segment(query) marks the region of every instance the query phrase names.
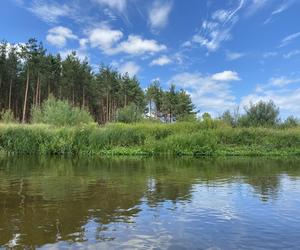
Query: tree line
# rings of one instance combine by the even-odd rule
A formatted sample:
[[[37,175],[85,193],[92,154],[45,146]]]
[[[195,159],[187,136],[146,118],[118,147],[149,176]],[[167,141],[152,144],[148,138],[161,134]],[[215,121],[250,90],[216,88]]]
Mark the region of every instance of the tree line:
[[[47,52],[42,43],[34,39],[29,39],[27,43],[23,44],[11,45],[4,41],[0,43],[0,111],[10,111],[16,119],[24,123],[30,120],[32,110],[41,107],[42,103],[51,96],[61,100],[68,101],[72,106],[81,108],[89,111],[97,123],[104,123],[115,121],[119,111],[129,106],[133,106],[141,112],[145,112],[147,103],[155,102],[158,113],[164,117],[175,117],[179,119],[189,116],[196,116],[193,112],[194,106],[188,93],[183,90],[177,91],[173,84],[167,91],[163,90],[157,81],[153,83],[145,90],[142,89],[140,83],[136,77],[130,77],[128,73],[122,74],[116,70],[108,66],[100,65],[98,71],[94,72],[87,59],[81,61],[74,51],[64,59],[59,54],[52,54]]]
[[[278,106],[277,107],[271,99],[270,101],[260,101],[254,104],[250,102],[249,106],[244,107],[244,113],[240,115],[238,107],[233,113],[229,110],[225,111],[218,119],[233,127],[274,127],[289,128],[296,127],[300,125],[299,121],[296,117],[292,116],[288,116],[285,120],[280,120],[280,110]],[[211,118],[209,114],[205,113],[203,116],[203,120],[210,120]]]

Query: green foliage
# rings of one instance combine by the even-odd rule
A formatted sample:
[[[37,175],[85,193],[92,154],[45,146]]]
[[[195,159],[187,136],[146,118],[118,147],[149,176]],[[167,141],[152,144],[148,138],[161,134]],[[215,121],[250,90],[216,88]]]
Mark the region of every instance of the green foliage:
[[[224,122],[217,120],[212,120],[213,126],[208,127],[204,121],[198,122],[182,122],[171,124],[147,123],[137,123],[133,124],[117,123],[109,124],[103,127],[98,126],[93,124],[80,127],[56,127],[42,124],[36,125],[19,125],[15,124],[9,125],[0,124],[0,149],[9,153],[28,154],[77,155],[111,155],[115,154],[130,155],[142,154],[149,155],[186,155],[203,156],[252,155],[300,155],[300,132],[299,128],[288,129],[252,128],[233,128],[229,126],[224,126]]]
[[[212,118],[210,114],[206,112],[206,114],[205,112],[202,116],[202,119],[203,121],[208,120],[212,120]]]
[[[227,124],[231,126],[235,126],[235,120],[233,116],[229,110],[228,110],[224,112],[220,118],[220,120]]]
[[[0,112],[0,122],[5,123],[15,123],[16,121],[14,117],[14,115],[12,111],[10,110],[4,110]]]
[[[251,127],[256,127],[260,126],[265,127],[269,127],[276,126],[279,122],[279,108],[275,105],[273,101],[265,102],[261,101],[253,105],[252,102],[249,107],[245,107],[246,114],[240,117],[239,121],[238,121],[240,126]]]
[[[160,111],[162,110],[163,96],[164,93],[160,85],[159,81],[155,81],[150,84],[151,85],[147,88],[146,92],[146,96],[148,103],[149,101],[151,106],[151,102],[154,101],[156,106],[157,111],[161,112]]]
[[[174,134],[168,137],[164,140],[158,141],[154,147],[154,152],[158,153],[161,152],[168,152],[172,154],[179,155],[213,155],[216,149],[217,143],[216,137],[210,132],[206,131],[207,132],[201,132],[188,134]]]
[[[142,113],[140,109],[133,103],[131,103],[131,104],[125,107],[118,110],[117,115],[117,121],[119,122],[128,123],[132,123],[140,121],[142,118]]]
[[[60,126],[77,126],[94,122],[91,116],[86,110],[77,107],[73,107],[66,101],[56,100],[52,95],[49,99],[42,104],[41,108],[33,108],[31,113],[32,117],[32,123],[43,123],[51,125]]]
[[[299,120],[293,116],[289,116],[281,125],[282,128],[295,128],[295,127],[299,126]]]

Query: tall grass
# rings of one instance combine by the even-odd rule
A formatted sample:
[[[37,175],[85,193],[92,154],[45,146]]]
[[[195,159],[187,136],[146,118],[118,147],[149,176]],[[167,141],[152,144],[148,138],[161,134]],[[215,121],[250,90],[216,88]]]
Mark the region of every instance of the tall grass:
[[[185,122],[173,124],[165,124],[145,122],[144,123],[128,124],[109,124],[103,127],[92,125],[88,125],[77,127],[59,127],[48,125],[12,125],[0,124],[0,150],[10,153],[25,154],[90,155],[118,154],[125,155],[135,155],[139,154],[152,155],[159,155],[163,154],[178,155],[212,156],[225,155],[300,155],[300,129],[282,129],[248,128],[232,128],[220,123],[214,124],[213,126],[200,122]]]

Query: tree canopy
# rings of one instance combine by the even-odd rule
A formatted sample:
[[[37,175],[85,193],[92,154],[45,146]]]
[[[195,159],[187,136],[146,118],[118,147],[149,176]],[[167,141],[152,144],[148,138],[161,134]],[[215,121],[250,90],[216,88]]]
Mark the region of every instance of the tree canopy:
[[[0,111],[10,111],[15,119],[19,121],[26,122],[30,121],[33,109],[41,107],[43,103],[51,96],[59,100],[65,101],[74,107],[80,107],[90,112],[96,122],[103,123],[117,120],[118,109],[122,113],[126,107],[132,104],[139,110],[144,111],[148,101],[154,100],[158,109],[166,116],[171,115],[182,117],[192,113],[193,107],[190,96],[183,90],[177,92],[174,85],[168,91],[164,91],[160,86],[159,82],[152,83],[146,91],[143,90],[138,79],[127,74],[121,74],[116,70],[108,66],[100,65],[97,71],[93,71],[91,66],[87,60],[80,60],[74,51],[65,58],[62,58],[60,54],[55,55],[48,53],[44,46],[35,39],[29,39],[26,44],[18,45],[11,45],[4,41],[0,43]]]

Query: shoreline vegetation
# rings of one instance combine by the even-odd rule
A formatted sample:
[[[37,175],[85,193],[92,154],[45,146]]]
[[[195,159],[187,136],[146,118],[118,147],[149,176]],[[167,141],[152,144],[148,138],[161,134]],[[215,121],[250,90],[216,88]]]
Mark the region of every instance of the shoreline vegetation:
[[[139,155],[152,156],[156,155],[221,156],[300,156],[300,121],[292,116],[283,121],[279,119],[279,109],[272,101],[266,102],[250,103],[241,114],[238,108],[233,112],[227,111],[215,119],[208,113],[202,112],[202,116],[196,110],[189,93],[183,89],[178,90],[173,84],[164,90],[156,79],[146,89],[142,88],[137,78],[126,73],[122,74],[113,68],[101,65],[98,70],[92,70],[88,60],[80,60],[74,51],[64,59],[59,55],[47,54],[43,45],[32,38],[25,44],[13,45],[0,41],[0,151],[12,154],[47,155]]]
[[[57,127],[49,125],[39,124],[30,125],[10,124],[0,124],[0,150],[7,153],[14,154],[43,155],[67,155],[90,156],[113,155],[125,155],[132,156],[136,155],[153,156],[159,155],[192,156],[300,156],[300,128],[288,129],[252,128],[232,128],[228,126],[221,125],[213,127],[209,127],[203,122],[184,122],[172,124],[156,124],[145,122],[144,123],[128,124],[108,124],[101,127],[95,124],[78,127]]]

